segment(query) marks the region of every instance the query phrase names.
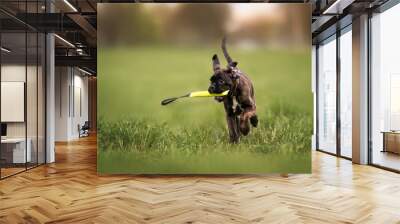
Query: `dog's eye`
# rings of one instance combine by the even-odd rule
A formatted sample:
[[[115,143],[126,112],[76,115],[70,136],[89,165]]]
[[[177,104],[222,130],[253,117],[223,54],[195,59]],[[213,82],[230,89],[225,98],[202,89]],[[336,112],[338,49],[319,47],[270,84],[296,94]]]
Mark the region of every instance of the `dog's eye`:
[[[219,80],[218,83],[218,84],[223,85],[224,83],[224,81],[223,80]]]

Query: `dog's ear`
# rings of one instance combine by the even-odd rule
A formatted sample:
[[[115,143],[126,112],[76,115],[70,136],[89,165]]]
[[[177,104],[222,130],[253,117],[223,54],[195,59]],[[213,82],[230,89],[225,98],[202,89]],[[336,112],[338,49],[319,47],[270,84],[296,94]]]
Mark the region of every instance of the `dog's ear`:
[[[230,74],[236,67],[238,63],[239,62],[233,61],[233,62],[229,64],[228,63],[227,70]]]
[[[217,54],[214,54],[212,58],[213,64],[213,68],[214,72],[216,72],[220,70],[221,69],[219,60]]]

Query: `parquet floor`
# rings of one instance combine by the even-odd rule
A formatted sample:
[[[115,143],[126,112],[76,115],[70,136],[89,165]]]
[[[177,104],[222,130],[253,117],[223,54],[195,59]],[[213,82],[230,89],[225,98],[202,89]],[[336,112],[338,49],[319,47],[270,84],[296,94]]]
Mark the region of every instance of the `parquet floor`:
[[[5,167],[1,168],[1,174],[3,178],[3,176],[6,177],[12,175],[25,170],[25,167],[21,168],[23,167],[19,168],[20,167],[16,168],[12,167],[13,168],[3,168]]]
[[[286,178],[278,175],[256,176],[97,176],[96,171],[96,145],[95,138],[87,138],[81,141],[57,145],[57,163],[40,167],[7,179],[0,181],[0,223],[152,223],[372,223],[400,223],[400,175],[368,166],[351,165],[351,162],[318,152],[313,152],[313,175],[290,175]]]

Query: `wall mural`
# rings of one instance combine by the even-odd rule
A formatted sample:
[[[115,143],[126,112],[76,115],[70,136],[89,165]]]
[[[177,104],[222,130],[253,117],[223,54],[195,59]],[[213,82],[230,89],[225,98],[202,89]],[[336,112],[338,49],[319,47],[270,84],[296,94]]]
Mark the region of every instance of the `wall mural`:
[[[98,4],[98,172],[109,174],[174,174],[311,173],[312,104],[311,81],[311,64],[310,7],[306,4],[227,3],[209,4],[186,3],[182,4]]]

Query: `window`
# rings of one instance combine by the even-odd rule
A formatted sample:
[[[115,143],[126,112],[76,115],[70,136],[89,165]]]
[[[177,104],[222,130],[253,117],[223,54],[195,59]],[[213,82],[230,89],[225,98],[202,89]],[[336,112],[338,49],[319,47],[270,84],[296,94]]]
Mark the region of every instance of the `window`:
[[[320,44],[318,48],[318,96],[318,149],[324,151],[332,153],[336,153],[336,74],[336,36],[333,36],[324,43]]]
[[[317,51],[318,77],[318,101],[317,105],[318,123],[318,137],[317,141],[319,150],[327,152],[348,158],[352,158],[352,26],[350,25],[340,31],[340,36],[334,35],[320,43]]]
[[[400,4],[399,4],[381,13],[373,15],[371,19],[371,67],[371,109],[370,113],[371,125],[371,134],[372,146],[370,155],[370,159],[373,164],[397,170],[400,170],[400,82],[400,65],[399,61],[400,43],[400,33],[398,27],[398,23],[400,20]]]
[[[345,157],[352,158],[352,37],[351,26],[350,26],[343,31],[340,37],[340,154]]]

